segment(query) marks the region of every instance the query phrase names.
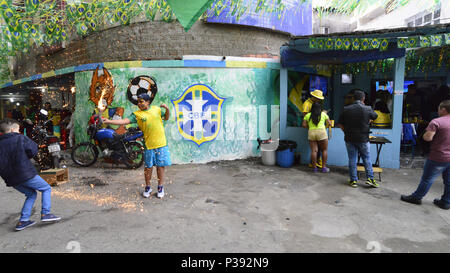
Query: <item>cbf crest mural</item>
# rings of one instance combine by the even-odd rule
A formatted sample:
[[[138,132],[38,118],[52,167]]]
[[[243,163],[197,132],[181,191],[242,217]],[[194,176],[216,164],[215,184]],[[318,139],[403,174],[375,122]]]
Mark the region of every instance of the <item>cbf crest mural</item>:
[[[172,100],[175,110],[175,115],[177,127],[181,135],[186,139],[194,142],[199,146],[206,142],[214,140],[219,133],[222,122],[222,106],[225,100],[216,94],[209,86],[202,84],[194,84],[186,89],[182,95],[177,100]]]

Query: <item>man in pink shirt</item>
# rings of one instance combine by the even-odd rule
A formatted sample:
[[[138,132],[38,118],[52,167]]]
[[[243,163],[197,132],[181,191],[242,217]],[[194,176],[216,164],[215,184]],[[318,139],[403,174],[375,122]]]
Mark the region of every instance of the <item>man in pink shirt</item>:
[[[443,209],[450,209],[450,100],[446,100],[441,102],[438,108],[439,117],[432,120],[429,124],[423,137],[424,141],[431,141],[429,158],[425,162],[423,174],[419,185],[415,192],[408,196],[402,195],[400,200],[415,204],[421,204],[421,200],[427,193],[437,176],[442,173],[444,185],[444,193],[440,199],[434,199],[433,203],[437,206]]]

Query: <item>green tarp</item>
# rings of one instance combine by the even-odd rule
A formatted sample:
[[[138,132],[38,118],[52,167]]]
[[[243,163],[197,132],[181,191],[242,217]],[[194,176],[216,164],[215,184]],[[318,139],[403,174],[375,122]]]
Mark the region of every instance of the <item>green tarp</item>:
[[[166,0],[172,10],[176,16],[178,20],[183,27],[185,31],[188,31],[192,26],[198,19],[204,11],[212,5],[213,0]]]

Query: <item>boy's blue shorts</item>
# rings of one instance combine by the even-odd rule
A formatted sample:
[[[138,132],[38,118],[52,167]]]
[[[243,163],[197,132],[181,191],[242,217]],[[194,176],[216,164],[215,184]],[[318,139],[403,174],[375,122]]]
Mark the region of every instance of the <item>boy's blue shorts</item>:
[[[161,167],[170,166],[171,164],[170,154],[168,146],[158,148],[154,149],[146,149],[144,153],[144,156],[145,168],[150,168],[154,166]]]

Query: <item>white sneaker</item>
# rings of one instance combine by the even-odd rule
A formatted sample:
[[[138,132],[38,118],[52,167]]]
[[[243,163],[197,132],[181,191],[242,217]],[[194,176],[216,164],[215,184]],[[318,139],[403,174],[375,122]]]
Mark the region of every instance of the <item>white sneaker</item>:
[[[147,186],[146,189],[144,189],[143,195],[145,198],[149,198],[150,197],[150,193],[152,192],[152,190],[150,186],[148,189],[147,191]]]
[[[158,189],[157,196],[159,198],[163,198],[164,196],[164,188],[163,188],[159,191]]]

